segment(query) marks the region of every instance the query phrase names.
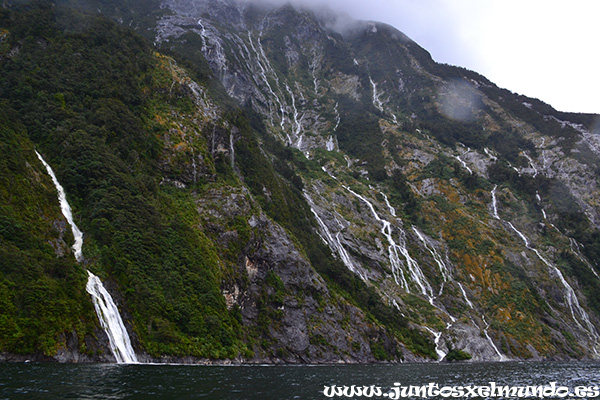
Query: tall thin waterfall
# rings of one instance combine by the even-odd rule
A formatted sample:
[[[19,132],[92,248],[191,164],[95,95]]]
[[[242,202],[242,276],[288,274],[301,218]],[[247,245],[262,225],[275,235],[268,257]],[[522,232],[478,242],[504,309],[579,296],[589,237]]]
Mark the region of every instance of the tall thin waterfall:
[[[62,213],[71,227],[74,238],[73,252],[77,261],[80,262],[82,258],[83,234],[73,221],[72,212],[69,204],[66,199],[66,195],[62,186],[58,181],[52,169],[37,151],[34,152],[45,167],[53,182],[57,190],[58,194],[59,204],[60,204]]]
[[[109,338],[111,349],[118,363],[137,363],[138,361],[132,346],[126,329],[120,316],[118,309],[110,295],[103,285],[100,279],[89,271],[87,271],[89,276],[86,287],[86,291],[92,296],[93,303],[100,323]],[[82,257],[83,234],[73,221],[72,212],[63,187],[58,181],[51,167],[45,161],[40,154],[36,151],[36,155],[45,167],[53,182],[58,192],[58,197],[62,212],[71,227],[75,239],[73,247],[74,254],[77,261],[81,263]]]

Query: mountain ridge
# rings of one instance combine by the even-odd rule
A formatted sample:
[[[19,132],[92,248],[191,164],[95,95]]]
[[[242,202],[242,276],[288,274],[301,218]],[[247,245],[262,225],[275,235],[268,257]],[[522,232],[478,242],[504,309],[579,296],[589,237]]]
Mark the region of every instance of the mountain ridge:
[[[477,360],[594,358],[598,337],[598,220],[596,168],[599,154],[593,115],[561,113],[539,101],[512,94],[470,70],[435,63],[427,52],[394,28],[373,22],[360,23],[352,35],[335,33],[312,13],[289,6],[269,9],[239,8],[233,3],[164,1],[152,19],[120,2],[102,2],[109,17],[126,20],[154,41],[155,51],[138,39],[128,39],[131,32],[100,21],[93,30],[85,17],[72,13],[70,23],[85,27],[80,31],[62,27],[28,37],[18,35],[17,12],[4,7],[2,61],[13,73],[2,85],[2,97],[25,123],[24,133],[45,149],[74,201],[87,238],[85,258],[101,277],[116,282],[112,288],[125,312],[135,347],[148,361],[229,359],[248,362],[329,362],[418,361],[469,356]],[[121,60],[106,54],[132,51],[122,90],[100,80],[74,92],[67,71],[54,74],[65,79],[43,101],[54,104],[42,130],[33,110],[41,109],[40,99],[13,96],[31,89],[15,82],[37,82],[18,72],[38,74],[46,68],[30,69],[21,57],[48,57],[44,45],[83,43],[109,60],[107,78]],[[48,357],[65,348],[107,359],[88,304],[75,348],[60,339],[44,350]],[[2,351],[23,353],[22,343],[3,337]],[[70,47],[53,47],[66,57],[57,65],[79,57]],[[9,300],[12,321],[21,311]],[[82,115],[80,132],[68,127]],[[104,164],[108,180],[93,171]],[[55,82],[44,75],[35,75],[38,82]]]

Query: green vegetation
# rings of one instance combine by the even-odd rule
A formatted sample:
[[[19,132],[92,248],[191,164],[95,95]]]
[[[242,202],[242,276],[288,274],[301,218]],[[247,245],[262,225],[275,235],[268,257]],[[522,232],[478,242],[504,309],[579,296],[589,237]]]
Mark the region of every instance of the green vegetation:
[[[50,6],[24,7],[21,12],[3,12],[0,24],[11,32],[11,46],[21,46],[17,56],[3,59],[0,96],[6,104],[13,108],[23,127],[21,137],[35,141],[63,184],[86,236],[84,254],[91,268],[104,277],[113,276],[122,290],[136,330],[146,351],[153,355],[190,355],[215,358],[234,357],[244,350],[240,322],[226,308],[220,289],[219,255],[204,234],[187,221],[182,209],[186,201],[167,186],[160,185],[161,126],[154,124],[157,103],[163,103],[183,114],[190,108],[185,101],[175,101],[158,83],[161,76],[160,64],[145,41],[131,32],[101,18],[84,17],[72,11]],[[53,324],[43,320],[36,322],[49,332],[41,335],[39,329],[22,329],[26,335],[36,334],[58,341],[60,334],[80,325],[79,318],[90,319],[84,271],[71,261],[56,259],[47,244],[35,253],[16,252],[3,258],[3,286],[10,288],[3,298],[5,302],[28,293],[17,289],[21,285],[36,293],[47,287],[41,307],[48,307],[42,312],[60,320]],[[33,264],[32,270],[60,271],[58,282],[48,281],[56,272],[48,273],[38,285],[14,274],[25,261]],[[15,217],[23,213],[3,212],[2,233],[18,238],[19,232],[36,232]],[[35,352],[40,348],[52,354],[49,343],[36,344],[30,340],[26,344],[2,347],[23,353]],[[20,313],[8,306],[9,314],[3,319],[9,327]],[[14,147],[14,141],[4,134],[2,145]],[[35,296],[28,295],[27,308],[35,304]],[[47,226],[36,229],[45,236],[51,228]],[[33,207],[40,202],[32,199],[24,204]],[[16,154],[6,146],[4,154]]]
[[[33,145],[26,135],[24,127],[18,123],[17,114],[4,102],[0,102],[0,209],[0,349],[14,353],[53,355],[64,343],[64,334],[74,332],[80,343],[79,351],[85,354],[89,352],[82,339],[93,332],[95,315],[85,292],[86,273],[73,259],[65,242],[53,239],[63,236],[66,242],[72,243],[72,236],[68,227],[64,227],[55,188],[33,151]],[[55,253],[68,253],[58,258]]]
[[[142,348],[155,357],[164,355],[227,358],[251,354],[246,343],[269,340],[267,326],[277,320],[276,306],[282,304],[284,292],[278,275],[268,274],[259,310],[258,330],[242,331],[240,311],[236,306],[229,311],[220,292],[224,271],[219,267],[226,258],[233,262],[249,238],[248,224],[238,218],[229,222],[242,242],[223,250],[202,228],[199,216],[194,214],[194,192],[210,182],[239,183],[227,157],[206,153],[207,142],[227,133],[220,126],[206,126],[192,142],[173,143],[175,149],[194,148],[209,155],[203,167],[205,172],[193,183],[186,179],[186,164],[178,161],[186,152],[173,153],[171,164],[165,165],[164,156],[175,137],[169,126],[173,114],[190,121],[198,119],[180,80],[174,76],[173,64],[154,54],[146,42],[128,30],[98,17],[86,17],[70,9],[43,4],[1,11],[0,27],[10,32],[5,52],[18,46],[17,55],[1,58],[0,99],[11,119],[3,116],[2,147],[18,162],[38,163],[30,154],[34,142],[52,166],[68,195],[79,225],[85,233],[84,254],[87,266],[105,279],[114,279],[122,293]],[[57,235],[52,226],[39,223],[39,204],[54,211],[54,219],[61,220],[56,201],[46,196],[43,201],[24,197],[23,205],[34,209],[29,221],[20,220],[22,213],[3,206],[0,222],[2,241],[1,297],[0,340],[1,348],[17,353],[45,352],[51,356],[64,341],[64,334],[76,328],[81,344],[97,324],[85,291],[85,272],[68,254],[58,260],[46,241]],[[420,354],[434,354],[432,343],[411,328],[392,308],[383,304],[378,294],[336,261],[314,233],[315,221],[301,193],[302,181],[296,174],[295,154],[275,140],[265,141],[274,163],[265,158],[255,135],[268,137],[260,119],[250,111],[236,110],[228,99],[223,101],[226,122],[239,128],[241,137],[236,142],[236,165],[263,210],[290,232],[316,269],[328,280],[336,292],[358,306]],[[214,82],[200,56],[191,53],[182,61],[199,81]],[[3,171],[2,179],[21,179],[22,184],[11,189],[24,191],[34,178],[22,171]],[[183,192],[162,181],[162,170],[169,179],[183,179],[190,187]],[[29,143],[28,157],[14,151],[15,143]],[[216,101],[225,98],[219,86],[210,87]],[[36,328],[31,328],[33,314],[48,316],[35,321]],[[6,157],[2,168],[14,168]],[[173,47],[172,54],[184,52]],[[33,230],[41,236],[31,237]]]
[[[62,0],[56,3],[16,1],[0,8],[0,264],[0,352],[53,355],[74,335],[82,352],[91,355],[98,350],[85,347],[99,326],[85,290],[86,267],[102,277],[120,296],[122,309],[141,347],[152,356],[192,356],[216,359],[243,357],[299,357],[281,344],[290,302],[317,310],[308,337],[317,354],[340,354],[319,325],[326,310],[355,306],[365,315],[363,335],[377,361],[399,359],[394,337],[416,354],[436,358],[433,342],[414,327],[417,323],[444,329],[444,315],[417,293],[405,293],[393,284],[386,258],[386,242],[379,224],[370,227],[367,207],[341,187],[341,183],[370,198],[381,217],[403,224],[411,255],[419,262],[441,305],[465,319],[470,311],[453,282],[440,272],[439,258],[451,260],[453,278],[462,277],[478,310],[485,312],[505,352],[526,358],[531,344],[539,354],[578,354],[577,341],[560,320],[562,309],[556,287],[538,272],[541,261],[525,251],[520,238],[490,214],[489,191],[497,184],[501,215],[526,231],[533,244],[553,260],[585,296],[584,306],[600,313],[600,288],[593,273],[599,268],[568,249],[568,237],[577,241],[586,260],[600,260],[600,234],[561,179],[517,173],[513,168],[529,165],[523,152],[536,157],[536,134],[550,135],[566,154],[598,173],[598,157],[577,142],[577,130],[556,120],[567,116],[540,102],[506,92],[472,71],[436,64],[427,52],[389,26],[340,34],[322,31],[306,13],[297,14],[290,5],[281,9],[274,24],[265,22],[260,41],[279,80],[267,73],[273,91],[290,104],[289,90],[296,92],[295,104],[307,125],[306,138],[334,136],[342,152],[311,149],[311,159],[280,141],[278,122],[268,128],[256,105],[270,100],[254,94],[258,81],[235,87],[250,98],[241,108],[216,79],[201,51],[205,39],[191,30],[163,44],[159,55],[145,39],[103,17],[82,14],[91,10],[130,23],[152,37],[155,19],[168,10],[146,13],[158,0]],[[351,223],[347,228],[349,253],[373,273],[373,282],[366,283],[343,264],[316,233],[319,227],[302,192],[322,187],[334,210]],[[53,167],[67,194],[78,224],[85,233],[83,266],[74,262],[70,248],[73,238],[58,208],[55,190],[33,150],[39,150]],[[256,256],[272,250],[273,229],[262,229],[257,220],[276,228],[304,268],[309,268],[310,284],[287,284],[298,276]],[[451,83],[472,85],[475,106],[469,120],[454,120],[441,111],[441,101]],[[451,156],[457,147],[491,148],[498,160],[487,168],[487,178],[469,172]],[[224,23],[223,48],[233,74],[254,73],[234,50],[238,40]],[[307,44],[279,21],[305,27],[316,47],[308,55]],[[414,226],[434,239],[433,247],[421,245],[410,229]],[[377,82],[385,110],[374,107],[371,79]],[[448,361],[471,358],[465,351],[449,348]],[[580,115],[570,120],[592,127],[594,116]],[[262,21],[259,9],[249,9],[247,18]],[[325,175],[320,166],[330,167],[340,181]],[[542,205],[556,229],[541,218]],[[352,318],[335,319],[346,329]],[[405,314],[389,304],[394,296]],[[311,70],[312,57],[318,58],[319,68]],[[350,340],[352,349],[359,350],[361,342]]]
[[[448,353],[444,359],[444,360],[449,362],[458,361],[468,360],[472,358],[471,354],[463,350],[451,348]]]
[[[386,327],[394,335],[400,338],[411,350],[434,358],[435,352],[433,343],[426,337],[408,326],[408,321],[393,308],[384,304],[374,288],[366,284],[340,261],[333,258],[329,249],[314,232],[317,225],[309,208],[302,195],[299,178],[291,171],[285,171],[291,166],[295,166],[294,150],[286,149],[279,141],[265,140],[266,148],[276,158],[272,165],[278,166],[283,175],[277,174],[258,149],[257,141],[250,133],[250,125],[262,137],[267,139],[267,132],[260,119],[253,115],[252,110],[247,110],[249,121],[240,113],[235,120],[236,126],[240,127],[245,139],[241,141],[236,149],[238,156],[238,165],[244,176],[246,183],[269,216],[288,230],[298,240],[308,259],[316,270],[328,283],[332,289],[368,313],[375,320]],[[291,181],[285,181],[286,174]],[[298,169],[304,169],[301,164]],[[269,193],[268,199],[264,193]]]

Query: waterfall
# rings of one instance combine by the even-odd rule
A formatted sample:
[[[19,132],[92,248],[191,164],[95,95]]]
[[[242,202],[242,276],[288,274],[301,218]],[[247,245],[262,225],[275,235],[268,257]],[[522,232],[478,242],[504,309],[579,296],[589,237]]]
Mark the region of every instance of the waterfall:
[[[532,247],[528,238],[509,221],[501,220],[497,212],[496,199],[495,195],[496,185],[492,193],[493,209],[495,218],[505,222],[521,239],[527,249],[535,253],[538,258],[556,275],[564,288],[563,295],[569,307],[573,320],[577,326],[587,333],[589,337],[596,345],[593,349],[596,354],[598,354],[597,348],[600,344],[600,336],[591,321],[587,313],[580,304],[575,291],[565,278],[559,268],[551,263],[540,253],[538,249]],[[540,196],[536,193],[537,201],[541,200]],[[579,319],[575,316],[579,314]],[[582,320],[585,327],[581,324]]]
[[[200,25],[201,29],[201,35],[202,43],[201,52],[205,55],[207,55],[207,39],[206,30],[201,20],[198,20],[198,25]]]
[[[489,335],[488,331],[489,325],[486,320],[484,315],[482,313],[481,318],[485,326],[483,332],[486,338],[490,344],[494,351],[499,357],[499,361],[506,361],[507,359],[499,350]],[[465,301],[470,308],[474,310],[475,309],[473,304],[468,297],[466,292],[463,286],[460,282],[457,282],[462,294]],[[472,324],[476,327],[478,327],[472,317],[471,320]]]
[[[395,208],[391,205],[387,196],[385,193],[381,192],[384,198],[384,200],[389,210],[391,215],[394,217],[397,217]]]
[[[316,219],[322,232],[325,236],[321,236],[324,242],[329,246],[331,250],[338,254],[341,260],[348,269],[359,276],[362,280],[367,281],[367,277],[361,273],[360,269],[356,266],[354,262],[342,244],[340,238],[340,231],[333,235],[327,226],[316,211],[314,202],[308,193],[304,192],[304,196],[308,203],[312,212]]]
[[[455,156],[456,159],[460,162],[463,167],[464,168],[468,171],[471,176],[473,173],[472,169],[467,165],[465,161],[460,158],[460,156]]]
[[[76,225],[73,220],[72,212],[68,202],[67,201],[65,191],[58,181],[52,169],[36,150],[35,153],[46,169],[52,180],[57,190],[58,194],[59,204],[60,204],[62,213],[71,227],[74,238],[73,250],[75,258],[79,263],[82,259],[83,234],[81,231]]]
[[[399,229],[399,240],[397,244],[392,236],[392,226],[390,222],[381,218],[377,213],[372,203],[362,196],[346,186],[342,186],[348,191],[365,203],[368,206],[376,220],[382,223],[381,233],[385,236],[389,244],[388,249],[390,262],[392,265],[392,271],[398,285],[398,272],[402,273],[403,285],[406,291],[410,293],[408,286],[404,278],[404,274],[401,268],[398,256],[398,251],[405,259],[407,268],[413,281],[421,290],[421,294],[428,298],[430,304],[433,306],[433,291],[430,285],[418,264],[411,256],[408,250],[405,233],[402,229]],[[395,210],[392,209],[394,215]]]
[[[230,133],[230,156],[231,166],[233,170],[235,170],[234,166],[235,162],[235,158],[234,141],[233,133]],[[195,169],[195,165],[194,163],[194,167]]]
[[[442,275],[444,282],[447,282],[448,280],[452,280],[451,274],[449,268],[441,256],[437,251],[437,250],[428,240],[417,228],[413,226],[412,228],[415,233],[424,246],[429,252],[432,256],[437,264]]]
[[[290,88],[288,84],[286,82],[286,89],[290,96],[292,101],[293,116],[294,120],[295,129],[293,129],[293,132],[296,137],[299,137],[301,130],[301,125],[298,119],[299,114],[296,106],[295,97],[293,92]]]
[[[581,252],[579,244],[573,238],[569,238],[571,251],[578,257],[578,259],[586,265],[596,277],[596,278],[600,279],[600,277],[593,266],[592,266],[588,260],[584,258]]]
[[[337,131],[338,128],[341,121],[341,117],[338,110],[339,104],[337,101],[334,109],[336,116],[336,124],[333,130],[334,132]]]
[[[492,347],[496,353],[499,357],[499,361],[506,361],[506,359],[499,350],[492,340],[488,333],[489,324],[487,322],[484,315],[482,315],[482,320],[486,326],[485,325],[484,331],[483,329],[484,334],[490,343]]]
[[[468,306],[472,309],[474,309],[474,305],[473,304],[469,299],[463,286],[460,282],[457,282],[458,285],[460,289],[464,299]]]
[[[311,70],[311,74],[313,78],[314,90],[315,93],[318,97],[318,91],[319,87],[318,80],[316,76],[316,71],[319,66],[319,64],[321,60],[317,56],[316,51],[316,47],[313,47],[312,52],[313,57],[309,64],[309,69]]]
[[[492,204],[493,214],[494,218],[499,220],[500,218],[498,213],[497,204],[497,200],[496,195],[497,185],[495,185],[491,193],[492,197]]]
[[[492,161],[497,161],[497,157],[492,154],[491,153],[490,151],[487,147],[485,148],[484,149],[485,154],[489,156]]]
[[[89,278],[86,286],[86,290],[92,297],[93,303],[101,325],[108,337],[112,351],[116,359],[117,363],[137,363],[138,361],[133,349],[126,329],[120,316],[118,309],[110,295],[103,285],[100,279],[88,270]]]
[[[435,350],[438,356],[438,362],[440,362],[446,357],[447,353],[447,352],[443,351],[440,346],[440,342],[442,334],[441,332],[438,332],[428,327],[424,327],[427,331],[431,333],[434,337]]]
[[[523,154],[527,159],[533,172],[533,176],[534,178],[537,176],[538,172],[537,168],[536,168],[533,160],[525,151]]]
[[[257,40],[260,52],[256,49],[250,32],[248,32],[248,36],[250,45],[256,56],[257,62],[260,69],[260,74],[270,93],[279,105],[281,113],[281,121],[280,125],[282,130],[284,129],[285,117],[285,111],[283,106],[279,98],[275,93],[269,82],[266,74],[269,70],[270,65],[268,60],[265,55],[260,42],[260,39]],[[261,55],[265,58],[266,63],[263,67],[263,62]],[[288,134],[288,144],[291,144],[291,139]],[[270,110],[270,117],[272,121],[272,110]],[[273,104],[271,98],[269,101],[269,105]]]
[[[335,144],[333,136],[330,136],[327,141],[326,144],[326,150],[329,151],[334,151],[335,149]]]
[[[373,96],[372,100],[374,105],[377,109],[383,113],[384,112],[383,105],[383,104],[380,98],[380,94],[377,91],[377,86],[370,76],[369,75],[369,79],[372,86]]]
[[[572,317],[574,321],[582,330],[587,331],[590,337],[597,345],[600,344],[600,338],[595,327],[591,322],[587,313],[580,304],[574,290],[564,277],[559,268],[552,264],[546,259],[541,254],[537,249],[531,247],[528,238],[521,232],[517,230],[511,222],[507,222],[508,224],[520,237],[524,241],[526,248],[534,252],[537,256],[558,278],[565,290],[563,293],[566,300],[569,306]],[[576,311],[587,328],[582,327],[581,323],[576,316]],[[594,348],[596,352],[598,351]]]
[[[138,361],[130,342],[128,334],[120,316],[117,308],[109,293],[104,287],[100,279],[88,270],[88,281],[86,287],[86,291],[90,294],[101,326],[107,334],[112,351],[118,363],[137,363]],[[39,153],[35,151],[36,155],[45,167],[53,182],[58,192],[58,197],[62,212],[67,221],[71,227],[75,241],[73,248],[75,257],[78,262],[81,262],[82,256],[83,234],[73,221],[72,212],[63,187],[58,181],[51,167],[45,161]]]

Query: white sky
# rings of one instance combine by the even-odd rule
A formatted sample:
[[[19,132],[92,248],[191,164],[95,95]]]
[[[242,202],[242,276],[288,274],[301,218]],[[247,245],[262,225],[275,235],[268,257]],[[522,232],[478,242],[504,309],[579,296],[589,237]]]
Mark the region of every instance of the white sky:
[[[520,94],[539,99],[562,111],[600,113],[600,0],[303,0],[302,3],[324,3],[333,9],[343,10],[355,18],[385,22],[398,28],[431,53],[436,61],[465,67],[480,73],[499,86]]]

